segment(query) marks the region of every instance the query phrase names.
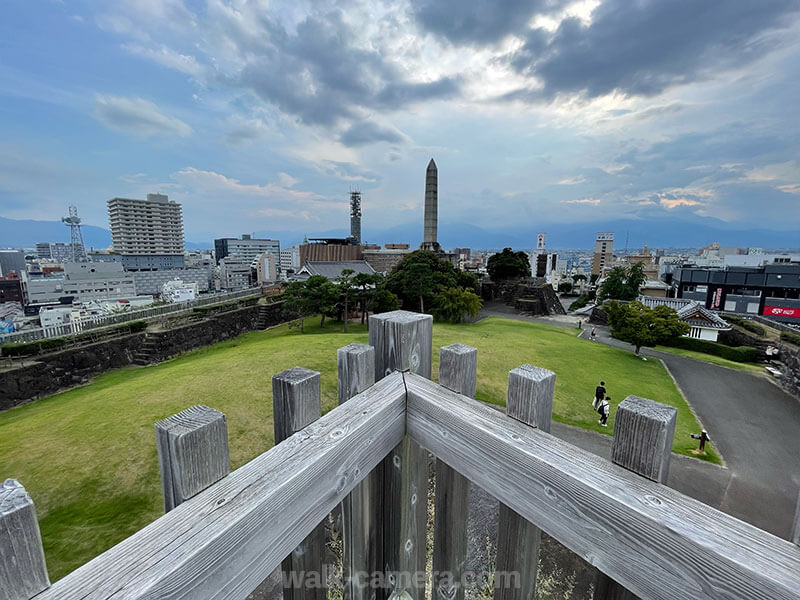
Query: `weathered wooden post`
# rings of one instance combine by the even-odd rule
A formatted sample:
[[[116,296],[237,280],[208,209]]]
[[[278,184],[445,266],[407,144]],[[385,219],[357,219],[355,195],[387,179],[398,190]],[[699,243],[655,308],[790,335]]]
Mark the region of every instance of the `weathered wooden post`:
[[[425,600],[426,556],[427,493],[428,487],[427,469],[428,453],[407,436],[402,444],[397,446],[383,462],[384,476],[384,566],[388,574],[390,591],[409,594],[412,600]],[[376,379],[379,380],[394,371],[409,371],[430,379],[432,364],[432,316],[404,311],[394,311],[370,316],[369,329],[369,342],[375,349]]]
[[[463,585],[464,570],[467,557],[467,529],[465,520],[469,512],[469,480],[437,458],[435,469],[436,482],[433,560],[433,588],[434,600],[464,600],[465,592]],[[441,347],[439,382],[442,386],[471,398],[475,397],[477,371],[477,349],[460,344]]]
[[[321,414],[320,383],[320,373],[300,367],[294,367],[273,376],[273,414],[276,445],[320,418]],[[320,523],[308,537],[283,561],[282,566],[284,578],[283,595],[284,600],[327,600],[326,570],[324,566],[324,555],[326,543],[325,523]]]
[[[501,503],[500,508],[494,596],[494,600],[531,600],[535,597],[538,556],[541,538],[541,530],[508,507]],[[555,381],[555,372],[525,364],[509,372],[506,414],[514,419],[550,433]]]
[[[371,574],[380,571],[383,563],[382,532],[381,528],[383,483],[381,464],[364,478],[342,502],[343,558],[343,600],[370,600],[371,591],[369,586]],[[351,344],[337,350],[338,376],[338,399],[340,405],[375,384],[375,349],[371,346],[360,344]]]
[[[24,488],[17,480],[7,479],[0,486],[0,600],[28,600],[50,586],[39,527],[33,502]]]
[[[185,501],[201,492],[230,473],[230,463],[226,420],[224,414],[214,409],[202,405],[192,407],[155,423],[156,440],[164,501],[165,512],[168,512]]]
[[[616,464],[658,483],[666,484],[677,417],[677,409],[651,400],[631,395],[620,403],[615,416],[614,437],[612,449],[612,461]],[[630,600],[637,597],[599,570],[594,595],[594,600]],[[643,578],[647,577],[647,573],[642,573]]]
[[[791,539],[796,545],[800,546],[800,496],[798,500],[794,522],[792,535]]]

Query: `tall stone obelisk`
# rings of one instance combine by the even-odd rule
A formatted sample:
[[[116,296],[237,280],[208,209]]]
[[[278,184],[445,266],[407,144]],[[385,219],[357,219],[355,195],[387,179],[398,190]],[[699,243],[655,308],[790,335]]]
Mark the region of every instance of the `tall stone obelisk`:
[[[440,247],[437,239],[438,217],[438,170],[435,162],[432,157],[427,167],[426,176],[424,212],[424,233],[423,242],[421,246],[421,250],[440,251]]]

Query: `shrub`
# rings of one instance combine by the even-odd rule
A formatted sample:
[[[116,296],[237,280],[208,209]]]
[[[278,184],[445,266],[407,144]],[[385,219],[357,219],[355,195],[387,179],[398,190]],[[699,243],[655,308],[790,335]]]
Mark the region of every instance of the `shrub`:
[[[65,346],[67,342],[67,338],[46,338],[30,342],[10,343],[2,345],[2,355],[11,357],[18,356],[27,356],[40,353],[46,351],[59,349]]]
[[[589,296],[586,294],[580,294],[577,299],[570,304],[569,309],[571,311],[577,310],[584,307],[588,304],[589,300]]]
[[[800,347],[800,335],[790,332],[783,331],[780,335],[781,341],[787,342],[795,345]]]
[[[759,324],[741,317],[733,316],[725,316],[724,318],[730,322],[746,330],[761,336],[765,336],[766,334],[764,327]]]
[[[712,341],[684,337],[680,337],[670,342],[668,345],[689,350],[701,352],[728,359],[737,362],[754,362],[758,360],[761,354],[758,349],[750,346],[744,346],[732,347]]]

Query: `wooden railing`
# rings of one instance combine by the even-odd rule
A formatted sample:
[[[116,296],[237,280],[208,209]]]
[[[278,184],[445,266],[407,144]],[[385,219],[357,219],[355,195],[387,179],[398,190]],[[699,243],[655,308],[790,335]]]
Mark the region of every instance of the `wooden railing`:
[[[340,406],[320,418],[319,373],[296,367],[272,377],[276,446],[239,469],[229,474],[225,415],[207,407],[195,407],[156,424],[159,459],[167,514],[50,587],[33,505],[21,485],[10,479],[0,489],[0,600],[176,599],[243,599],[276,569],[285,571],[284,598],[323,600],[328,593],[319,576],[323,572],[325,535],[319,526],[337,505],[342,504],[344,591],[346,600],[425,598],[428,451],[437,458],[432,593],[435,600],[463,599],[462,578],[467,548],[465,498],[471,485],[479,485],[501,502],[494,598],[529,600],[535,592],[539,531],[548,533],[599,570],[594,598],[640,597],[667,600],[686,598],[800,600],[800,525],[796,525],[792,544],[665,487],[675,421],[675,409],[633,396],[621,403],[616,417],[612,463],[549,435],[555,374],[526,364],[510,373],[506,415],[474,400],[477,352],[460,344],[441,348],[440,385],[431,381],[432,324],[429,316],[397,311],[370,318],[370,345],[353,344],[338,351]]]

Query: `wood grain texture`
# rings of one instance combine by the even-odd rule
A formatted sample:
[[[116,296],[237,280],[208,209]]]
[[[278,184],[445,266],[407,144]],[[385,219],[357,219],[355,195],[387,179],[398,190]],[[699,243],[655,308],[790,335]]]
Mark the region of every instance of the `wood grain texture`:
[[[386,459],[382,467],[384,479],[383,528],[385,569],[394,574],[391,582],[392,592],[409,594],[412,600],[424,600],[425,584],[412,575],[426,571],[427,484],[428,454],[412,440],[405,439],[402,445],[398,445]],[[404,311],[394,311],[370,316],[369,329],[369,342],[375,349],[376,379],[380,379],[395,371],[411,372],[427,378],[431,377],[432,361],[432,329],[433,321],[432,316]],[[398,577],[398,574],[411,574],[412,577]]]
[[[469,513],[469,480],[438,459],[435,465],[435,505],[433,563],[433,588],[434,600],[464,600],[465,590],[462,584],[467,556],[467,533],[466,520]],[[477,349],[460,343],[441,347],[439,380],[441,386],[474,399],[477,379]]]
[[[495,577],[494,600],[533,600],[536,595],[536,580],[538,568],[538,555],[541,542],[541,530],[501,502],[498,524],[498,543],[496,559],[496,570],[500,575]],[[550,432],[556,373],[549,370],[526,364],[509,371],[506,414],[518,421],[546,432]],[[517,578],[510,577],[511,574],[520,574]]]
[[[416,373],[427,378],[431,377],[432,355],[432,316],[428,315],[399,310],[369,316],[369,345],[375,348],[376,367],[375,371],[377,380],[396,370]]]
[[[677,409],[651,400],[631,395],[626,398],[618,406],[615,417],[614,441],[612,448],[612,462],[659,483],[666,483],[669,471],[670,460],[677,417]]]
[[[617,409],[615,419],[614,439],[612,447],[612,462],[637,474],[662,484],[666,484],[677,417],[677,409],[651,400],[631,395],[621,402]],[[594,600],[636,600],[636,596],[606,574],[598,572],[595,585]]]
[[[273,412],[275,444],[278,444],[319,418],[321,413],[320,394],[320,373],[300,367],[294,367],[272,376],[273,394]]]
[[[791,539],[796,545],[800,546],[800,497],[798,500],[794,522],[792,535]]]
[[[39,527],[33,502],[23,486],[15,479],[7,479],[0,486],[0,600],[28,600],[50,586]]]
[[[474,399],[477,383],[477,349],[463,344],[453,344],[440,348],[440,361],[439,384],[453,391]]]
[[[382,474],[379,466],[367,475],[342,502],[343,558],[343,600],[370,600],[372,590],[361,581],[362,574],[369,574],[381,570],[383,562],[382,519]],[[337,350],[339,405],[372,386],[375,382],[375,352],[373,347],[361,344],[351,344]]]
[[[294,367],[273,376],[273,405],[275,444],[279,443],[321,418],[320,373],[300,367]],[[282,561],[283,581],[283,600],[327,600],[327,587],[324,576],[325,568],[326,531],[324,523],[318,523],[314,530]],[[317,574],[319,584],[311,587],[296,579],[300,576]]]
[[[345,496],[404,438],[405,392],[401,374],[391,375],[239,469],[53,585],[36,600],[198,600],[245,599]]]
[[[506,414],[517,420],[546,432],[550,433],[555,382],[555,373],[549,370],[527,364],[509,371]]]
[[[353,343],[337,350],[338,388],[338,403],[341,404],[369,387],[375,383],[375,350],[372,346]]]
[[[656,600],[697,599],[800,600],[800,548],[788,542],[573,446],[550,435],[498,414],[495,410],[411,374],[406,374],[408,435],[472,481],[495,495],[498,499],[639,596]]]
[[[168,512],[186,500],[194,496],[230,473],[230,463],[226,420],[224,414],[206,406],[199,405],[192,407],[155,423],[156,441],[161,478],[165,512]]]

